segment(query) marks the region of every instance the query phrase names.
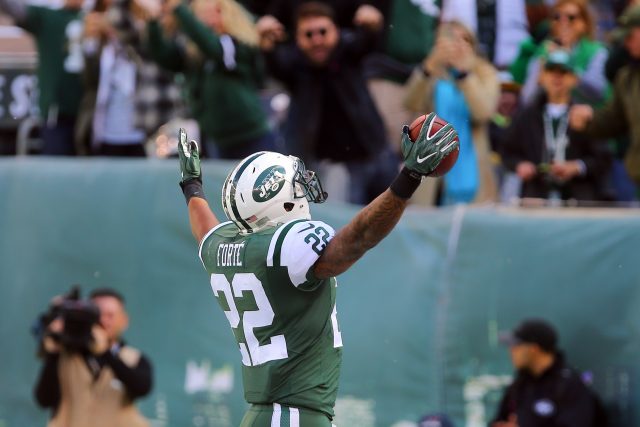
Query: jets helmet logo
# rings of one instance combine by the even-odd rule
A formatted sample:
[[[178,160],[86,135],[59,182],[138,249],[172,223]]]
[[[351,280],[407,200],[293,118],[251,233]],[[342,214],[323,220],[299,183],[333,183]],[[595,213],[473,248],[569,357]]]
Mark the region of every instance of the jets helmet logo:
[[[280,166],[272,166],[261,173],[256,180],[252,194],[253,198],[256,202],[265,202],[277,195],[284,185],[286,172],[284,167]]]

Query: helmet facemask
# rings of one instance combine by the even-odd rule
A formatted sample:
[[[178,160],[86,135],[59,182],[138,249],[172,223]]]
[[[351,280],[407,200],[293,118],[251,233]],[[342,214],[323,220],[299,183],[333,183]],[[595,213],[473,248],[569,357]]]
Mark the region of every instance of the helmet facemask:
[[[293,156],[288,156],[294,160],[294,168],[295,172],[293,180],[294,180],[294,194],[296,198],[300,198],[304,197],[309,201],[315,203],[322,203],[326,201],[327,195],[322,186],[320,179],[314,171],[308,170],[302,160]]]

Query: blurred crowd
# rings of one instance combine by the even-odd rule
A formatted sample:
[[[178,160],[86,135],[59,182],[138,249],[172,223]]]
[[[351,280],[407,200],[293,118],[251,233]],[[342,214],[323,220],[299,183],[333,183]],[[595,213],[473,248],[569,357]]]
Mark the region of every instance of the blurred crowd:
[[[429,180],[413,199],[420,205],[447,205],[459,203],[533,203],[556,206],[613,204],[623,206],[637,204],[640,185],[640,110],[634,96],[640,89],[640,2],[619,0],[157,0],[67,0],[58,8],[27,3],[23,0],[0,0],[0,9],[34,37],[38,55],[38,127],[42,154],[143,157],[167,157],[176,152],[178,127],[187,127],[200,143],[205,158],[238,159],[260,150],[275,150],[299,156],[319,171],[331,199],[364,204],[388,187],[401,163],[399,145],[402,126],[431,110],[453,124],[459,133],[461,150],[457,165],[443,178]]]

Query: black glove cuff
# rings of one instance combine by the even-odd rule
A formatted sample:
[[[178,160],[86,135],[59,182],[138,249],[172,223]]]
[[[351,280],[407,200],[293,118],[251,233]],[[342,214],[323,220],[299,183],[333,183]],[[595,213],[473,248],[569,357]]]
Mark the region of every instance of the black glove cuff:
[[[419,186],[422,180],[422,177],[419,173],[412,171],[405,166],[392,183],[389,188],[395,195],[403,199],[409,199]]]
[[[206,200],[202,184],[201,178],[194,178],[188,180],[184,182],[180,182],[179,184],[184,194],[187,205],[192,197],[197,197]]]

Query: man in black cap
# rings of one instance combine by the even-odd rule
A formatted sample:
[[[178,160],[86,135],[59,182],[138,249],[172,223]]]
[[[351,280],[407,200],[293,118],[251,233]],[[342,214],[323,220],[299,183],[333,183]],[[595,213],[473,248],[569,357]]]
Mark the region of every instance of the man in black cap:
[[[537,319],[529,319],[522,322],[516,329],[501,336],[501,341],[509,345],[513,364],[517,372],[514,381],[506,390],[496,415],[489,427],[604,427],[595,423],[598,410],[595,395],[583,382],[578,373],[565,365],[564,357],[557,347],[557,335],[553,327],[545,321]]]

